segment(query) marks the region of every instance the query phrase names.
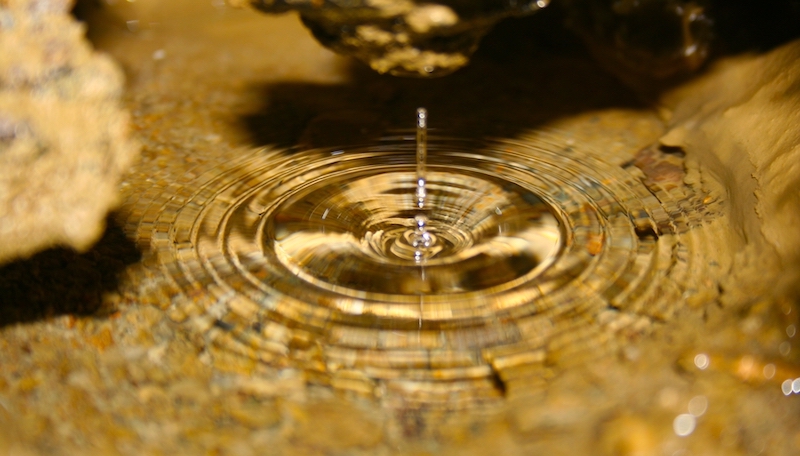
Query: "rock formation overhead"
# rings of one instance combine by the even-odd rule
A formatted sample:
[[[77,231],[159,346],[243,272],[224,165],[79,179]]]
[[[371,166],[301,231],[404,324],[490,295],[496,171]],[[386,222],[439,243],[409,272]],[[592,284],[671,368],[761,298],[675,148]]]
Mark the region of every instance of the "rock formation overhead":
[[[800,17],[800,0],[769,0],[756,5],[744,0],[556,0],[550,9],[559,9],[569,28],[584,40],[588,49],[613,72],[623,75],[639,75],[651,80],[685,76],[697,71],[718,49],[721,53],[771,47],[797,34]],[[268,13],[297,12],[319,42],[337,52],[355,57],[381,73],[404,76],[439,76],[448,74],[467,64],[485,34],[504,18],[529,15],[551,4],[551,0],[229,0],[234,5],[248,5]]]
[[[404,0],[252,0],[252,6],[265,12],[278,13],[293,10],[299,11],[305,24],[322,44],[340,53],[351,55],[365,62],[373,69],[381,73],[408,76],[446,75],[467,64],[482,37],[502,18],[529,14],[547,6],[551,0],[474,0],[443,0],[435,2]],[[235,0],[234,4],[246,4],[249,0]]]

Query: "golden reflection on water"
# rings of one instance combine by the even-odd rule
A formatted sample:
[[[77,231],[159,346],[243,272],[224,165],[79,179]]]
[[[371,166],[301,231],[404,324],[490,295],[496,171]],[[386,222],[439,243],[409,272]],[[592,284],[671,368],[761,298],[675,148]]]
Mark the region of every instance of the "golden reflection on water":
[[[306,44],[294,59],[284,52],[260,53],[254,36],[276,39],[288,26],[263,27],[248,17],[233,27],[221,20],[207,39],[197,23],[191,40],[175,32],[154,33],[162,42],[120,40],[108,46],[135,72],[130,105],[145,146],[145,161],[126,181],[121,215],[129,235],[147,252],[139,283],[140,301],[156,303],[193,336],[211,365],[235,371],[250,359],[266,379],[277,374],[264,366],[297,376],[311,392],[320,385],[355,405],[366,398],[388,420],[386,441],[401,445],[405,437],[430,438],[463,452],[514,447],[547,453],[567,445],[611,454],[792,454],[797,448],[795,386],[799,377],[794,331],[796,303],[757,298],[727,282],[719,286],[732,264],[727,200],[710,175],[676,150],[653,147],[664,126],[650,110],[628,107],[625,89],[570,57],[504,62],[477,59],[473,68],[425,87],[346,72],[335,57]],[[552,197],[551,206],[568,205],[574,232],[571,246],[580,246],[582,254],[556,267],[566,275],[518,297],[460,306],[445,300],[429,304],[368,302],[357,295],[331,301],[294,278],[276,282],[263,257],[263,239],[248,231],[261,212],[261,201],[243,211],[238,198],[259,185],[274,165],[265,155],[280,148],[253,149],[272,141],[317,143],[365,129],[374,134],[396,125],[422,102],[451,123],[460,137],[478,124],[513,131],[500,135],[523,149],[546,140],[547,148],[586,166],[569,181],[576,192],[592,196],[586,205],[560,195],[556,185],[539,193]],[[221,120],[256,112],[255,140]],[[322,413],[308,426],[322,428],[342,416]],[[404,284],[403,292],[416,293],[421,281]],[[287,182],[276,196],[299,186]],[[470,92],[477,103],[454,95]],[[635,198],[617,200],[634,188]],[[552,140],[551,123],[561,132]],[[360,77],[353,86],[341,82]]]

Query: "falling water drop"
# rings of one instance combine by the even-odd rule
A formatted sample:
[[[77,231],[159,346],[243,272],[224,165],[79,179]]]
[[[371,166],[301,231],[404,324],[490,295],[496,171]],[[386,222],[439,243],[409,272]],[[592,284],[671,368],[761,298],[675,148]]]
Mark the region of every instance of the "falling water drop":
[[[420,210],[425,209],[425,202],[427,195],[426,183],[427,139],[427,110],[421,107],[417,109],[416,144],[416,191],[417,205]],[[431,256],[432,251],[431,248],[435,243],[435,238],[432,234],[428,232],[428,218],[422,213],[415,216],[415,227],[411,236],[411,244],[414,249],[414,261],[421,262]]]
[[[427,196],[426,183],[427,140],[427,118],[428,116],[426,108],[417,108],[417,115],[416,140],[416,163],[417,181],[416,194],[418,206],[421,210],[424,208],[426,196]]]

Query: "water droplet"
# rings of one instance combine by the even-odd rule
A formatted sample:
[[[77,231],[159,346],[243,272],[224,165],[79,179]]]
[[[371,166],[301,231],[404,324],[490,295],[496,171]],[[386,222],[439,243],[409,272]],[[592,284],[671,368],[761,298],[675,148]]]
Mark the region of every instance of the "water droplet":
[[[428,116],[426,108],[417,108],[417,114],[416,137],[416,161],[417,183],[416,196],[419,209],[423,209],[427,195],[426,186],[427,147],[427,130]]]
[[[419,262],[428,258],[432,249],[436,243],[436,237],[427,230],[427,217],[420,214],[415,217],[415,227],[410,236],[411,238],[411,246],[415,249],[414,256],[415,261]]]

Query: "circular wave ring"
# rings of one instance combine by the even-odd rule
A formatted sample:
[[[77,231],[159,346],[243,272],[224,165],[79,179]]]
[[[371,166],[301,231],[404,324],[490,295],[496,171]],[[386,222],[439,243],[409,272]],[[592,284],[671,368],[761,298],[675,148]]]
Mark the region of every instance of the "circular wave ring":
[[[653,321],[667,321],[680,307],[683,294],[693,286],[690,276],[704,273],[696,252],[702,252],[703,195],[686,187],[664,186],[629,163],[622,167],[604,162],[600,154],[568,144],[557,136],[544,134],[524,141],[429,138],[427,219],[438,250],[421,263],[403,251],[416,214],[413,135],[396,135],[371,144],[340,148],[304,150],[255,150],[230,162],[204,164],[181,182],[163,182],[132,193],[126,205],[130,233],[150,249],[147,267],[160,274],[170,297],[170,313],[223,350],[274,365],[304,369],[315,382],[374,395],[398,394],[419,402],[473,403],[496,398],[545,379],[554,368],[585,362],[612,347],[627,334],[645,332]]]

